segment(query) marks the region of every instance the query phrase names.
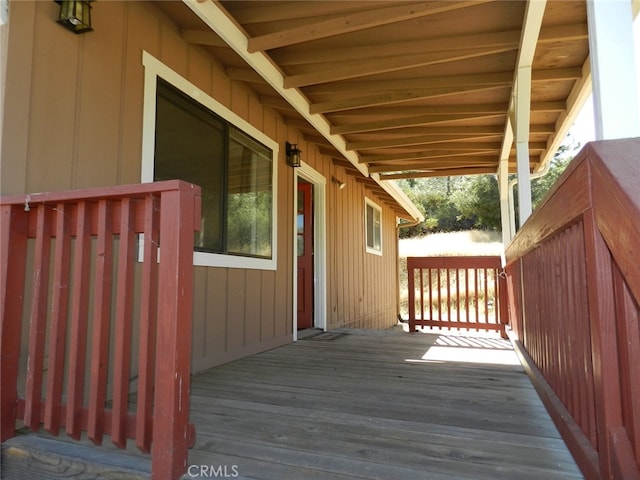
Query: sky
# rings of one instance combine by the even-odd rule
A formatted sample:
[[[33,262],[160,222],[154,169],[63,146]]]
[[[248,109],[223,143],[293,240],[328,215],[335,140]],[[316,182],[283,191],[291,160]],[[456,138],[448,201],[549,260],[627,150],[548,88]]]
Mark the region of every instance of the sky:
[[[572,137],[582,145],[590,141],[595,140],[595,130],[593,116],[593,101],[591,95],[585,103],[582,109],[576,118],[574,124],[569,133]],[[634,37],[635,59],[637,78],[640,83],[640,15],[634,20]],[[638,95],[638,108],[640,112],[640,95]]]

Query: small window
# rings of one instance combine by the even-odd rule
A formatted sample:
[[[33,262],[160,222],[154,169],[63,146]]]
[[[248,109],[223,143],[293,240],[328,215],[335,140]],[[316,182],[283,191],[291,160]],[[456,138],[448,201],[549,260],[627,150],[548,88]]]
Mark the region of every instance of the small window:
[[[365,198],[365,217],[366,239],[366,251],[369,253],[378,254],[382,254],[382,211],[380,207],[367,198]]]

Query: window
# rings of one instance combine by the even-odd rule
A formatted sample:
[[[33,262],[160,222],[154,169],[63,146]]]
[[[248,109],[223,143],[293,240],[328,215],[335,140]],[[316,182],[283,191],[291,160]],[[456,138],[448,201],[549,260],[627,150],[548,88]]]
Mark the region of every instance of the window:
[[[278,146],[253,127],[150,56],[145,55],[143,62],[147,68],[145,79],[145,137],[151,129],[152,139],[146,138],[147,151],[143,155],[143,181],[157,181],[179,179],[200,185],[202,193],[202,218],[200,231],[195,233],[194,262],[199,265],[265,269],[275,269],[275,160]],[[153,102],[153,109],[147,107],[147,102]],[[145,166],[151,160],[152,168]]]
[[[366,239],[366,249],[367,253],[382,254],[382,224],[381,220],[382,212],[380,207],[367,198],[365,198],[365,217]]]

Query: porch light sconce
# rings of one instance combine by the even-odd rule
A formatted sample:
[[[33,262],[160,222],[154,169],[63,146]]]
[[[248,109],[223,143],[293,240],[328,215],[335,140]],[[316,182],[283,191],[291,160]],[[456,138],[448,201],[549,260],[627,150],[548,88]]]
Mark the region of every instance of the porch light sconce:
[[[93,30],[91,26],[91,7],[90,2],[94,0],[53,0],[60,5],[60,12],[57,22],[77,34],[84,33]]]
[[[334,183],[337,187],[337,188],[341,190],[345,188],[346,184],[346,182],[344,182],[335,177],[332,177],[332,183]]]
[[[296,144],[291,144],[288,142],[286,142],[286,154],[289,166],[296,168],[301,166],[301,151],[298,149]]]

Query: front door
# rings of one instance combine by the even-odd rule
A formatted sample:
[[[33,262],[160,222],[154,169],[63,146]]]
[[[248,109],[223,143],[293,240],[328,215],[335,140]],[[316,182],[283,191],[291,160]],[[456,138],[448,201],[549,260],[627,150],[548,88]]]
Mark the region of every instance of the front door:
[[[313,224],[313,185],[299,178],[297,186],[298,190],[297,215],[297,295],[297,329],[313,328],[314,284],[313,280],[314,276],[313,269],[314,264],[313,251]]]

